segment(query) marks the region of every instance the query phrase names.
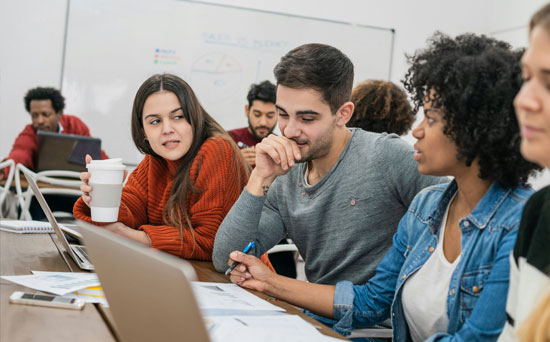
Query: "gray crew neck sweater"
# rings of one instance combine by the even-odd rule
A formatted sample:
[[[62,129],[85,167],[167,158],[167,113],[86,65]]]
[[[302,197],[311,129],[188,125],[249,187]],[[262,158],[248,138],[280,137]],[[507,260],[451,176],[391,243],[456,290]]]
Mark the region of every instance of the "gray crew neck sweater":
[[[293,240],[305,261],[305,270],[308,280],[315,283],[332,284],[342,280],[348,280],[361,285],[374,275],[376,267],[391,245],[398,223],[416,194],[426,186],[449,181],[445,179],[420,175],[417,170],[417,164],[413,159],[413,148],[396,135],[380,134],[351,129],[352,135],[337,162],[319,182],[310,187],[304,187],[304,177],[307,163],[299,163],[285,175],[279,177],[272,183],[267,196],[254,196],[244,190],[220,226],[214,244],[213,261],[216,269],[221,272],[226,271],[229,252],[242,249],[253,239],[257,242],[253,255],[260,256],[286,236]]]

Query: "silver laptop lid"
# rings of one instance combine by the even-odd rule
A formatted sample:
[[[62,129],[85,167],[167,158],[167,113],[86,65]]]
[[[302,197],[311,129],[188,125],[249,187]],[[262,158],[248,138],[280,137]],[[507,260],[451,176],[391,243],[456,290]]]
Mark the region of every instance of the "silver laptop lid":
[[[40,191],[36,182],[34,179],[25,173],[24,174],[28,184],[31,188],[34,194],[53,229],[58,238],[62,244],[64,248],[78,265],[78,266],[82,268],[82,263],[70,247],[68,242],[60,228],[44,197]],[[84,268],[89,270],[89,267]]]
[[[144,246],[86,222],[77,221],[90,257],[94,264],[103,289],[109,303],[111,312],[115,322],[118,334],[122,341],[186,341],[207,342],[209,338],[189,281],[198,279],[192,265],[184,260]]]

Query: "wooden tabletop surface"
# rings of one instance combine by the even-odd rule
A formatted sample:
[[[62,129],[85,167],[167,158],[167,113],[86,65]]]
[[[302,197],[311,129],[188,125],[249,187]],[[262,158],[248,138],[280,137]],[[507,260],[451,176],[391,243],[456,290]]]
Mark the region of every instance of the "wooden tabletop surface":
[[[9,303],[9,296],[15,291],[24,291],[37,292],[0,278],[0,341],[116,341],[116,328],[109,310],[100,305],[87,303],[82,311],[12,304]],[[0,275],[26,275],[31,274],[30,270],[67,272],[71,271],[82,272],[66,252],[60,253],[63,248],[54,234],[17,234],[0,231]],[[301,312],[299,309],[285,302],[277,300],[256,291],[249,291],[273,304],[283,308],[290,314],[298,315],[318,328],[323,334],[347,340],[345,338]],[[216,272],[211,262],[191,261],[200,281],[217,282],[229,282],[229,278],[222,274]]]
[[[87,303],[82,311],[23,305],[9,303],[9,296],[15,291],[37,292],[35,290],[24,287],[0,278],[0,341],[111,341],[115,340],[109,329],[95,305]],[[61,256],[53,240],[53,236],[48,234],[17,234],[0,231],[0,275],[31,275],[31,270],[69,272],[69,268]],[[74,270],[78,269],[75,264]]]

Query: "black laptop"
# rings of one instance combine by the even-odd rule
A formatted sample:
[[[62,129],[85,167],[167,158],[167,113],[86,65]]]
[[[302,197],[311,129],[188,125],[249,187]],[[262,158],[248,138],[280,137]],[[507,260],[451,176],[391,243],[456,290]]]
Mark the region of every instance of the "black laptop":
[[[93,159],[101,159],[101,140],[96,138],[67,134],[63,134],[41,131],[37,131],[38,145],[38,153],[36,171],[53,170],[67,170],[81,172],[86,170],[85,158],[86,154],[90,154]]]

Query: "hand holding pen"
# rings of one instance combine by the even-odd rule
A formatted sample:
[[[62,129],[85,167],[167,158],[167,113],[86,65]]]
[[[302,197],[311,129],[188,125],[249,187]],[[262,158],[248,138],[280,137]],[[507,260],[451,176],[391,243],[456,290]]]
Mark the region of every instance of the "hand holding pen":
[[[241,262],[233,262],[233,264],[226,270],[225,275],[229,275],[240,263]],[[243,253],[247,254],[248,253],[254,248],[254,241],[252,241],[244,248]]]

